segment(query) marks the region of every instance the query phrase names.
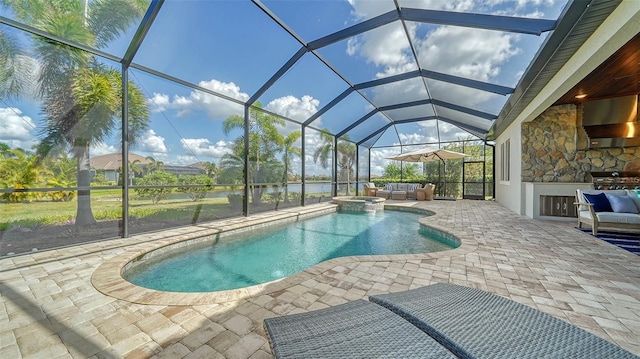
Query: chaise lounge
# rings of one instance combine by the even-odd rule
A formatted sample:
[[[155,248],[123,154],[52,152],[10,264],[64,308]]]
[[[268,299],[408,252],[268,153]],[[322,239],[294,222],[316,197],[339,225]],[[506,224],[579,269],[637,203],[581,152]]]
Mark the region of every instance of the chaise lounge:
[[[476,289],[457,285],[439,283],[433,285],[402,292],[371,296],[368,301],[359,300],[336,306],[311,312],[265,319],[264,324],[274,356],[280,358],[444,358],[451,357],[474,358],[640,358],[632,353],[566,322],[527,306],[497,295]]]

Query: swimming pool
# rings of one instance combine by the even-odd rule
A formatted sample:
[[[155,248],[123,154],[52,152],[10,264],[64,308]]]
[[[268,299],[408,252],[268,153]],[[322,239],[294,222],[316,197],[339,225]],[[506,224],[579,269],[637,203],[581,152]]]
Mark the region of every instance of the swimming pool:
[[[282,226],[272,226],[248,233],[243,233],[217,241],[178,249],[141,261],[124,273],[124,278],[134,284],[147,288],[171,292],[205,292],[235,289],[268,282],[291,275],[326,260],[343,256],[429,253],[456,248],[455,244],[444,237],[422,231],[418,219],[424,215],[414,213],[391,211],[385,211],[372,214],[335,213],[305,220]]]

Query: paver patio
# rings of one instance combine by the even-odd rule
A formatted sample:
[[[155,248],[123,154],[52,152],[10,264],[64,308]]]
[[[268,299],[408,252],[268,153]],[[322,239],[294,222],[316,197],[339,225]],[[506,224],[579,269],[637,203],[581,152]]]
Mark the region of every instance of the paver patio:
[[[462,246],[455,250],[418,257],[380,256],[338,260],[310,269],[302,281],[286,281],[276,290],[252,293],[242,298],[212,304],[188,305],[139,304],[103,294],[92,285],[92,274],[104,263],[124,255],[134,247],[153,245],[152,241],[166,235],[184,234],[197,228],[186,228],[0,259],[0,358],[183,358],[270,358],[271,354],[262,324],[264,318],[328,307],[375,294],[404,290],[439,282],[447,282],[475,287],[507,297],[562,319],[640,355],[640,257],[573,229],[574,223],[538,221],[517,214],[491,201],[421,201],[388,201],[402,205],[420,207],[434,211],[436,215],[423,219],[424,223],[448,231],[462,240]],[[276,213],[264,213],[253,218],[271,217]]]

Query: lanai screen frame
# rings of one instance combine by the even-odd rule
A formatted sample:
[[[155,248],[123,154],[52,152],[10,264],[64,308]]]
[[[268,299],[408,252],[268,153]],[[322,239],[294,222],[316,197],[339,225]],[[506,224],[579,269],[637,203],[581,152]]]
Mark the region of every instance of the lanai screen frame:
[[[145,72],[202,92],[242,105],[245,109],[245,139],[249,139],[248,132],[249,111],[260,96],[271,86],[306,53],[311,53],[324,62],[322,58],[316,51],[322,47],[349,36],[382,26],[392,21],[425,21],[452,24],[472,18],[480,18],[480,22],[466,25],[472,26],[487,27],[493,26],[490,22],[481,19],[506,20],[505,17],[471,14],[454,14],[445,12],[399,8],[396,4],[396,11],[392,11],[308,43],[305,43],[298,37],[263,4],[257,0],[252,1],[301,44],[300,50],[284,65],[247,101],[243,102],[189,82],[134,63],[133,60],[146,35],[162,7],[164,0],[152,0],[146,14],[140,24],[124,56],[119,58],[105,52],[54,36],[43,31],[1,16],[1,23],[28,33],[46,38],[62,44],[83,50],[103,58],[120,63],[123,81],[123,99],[127,97],[129,68]],[[364,117],[355,120],[339,132],[334,134],[334,147],[351,130],[375,114],[386,116],[385,111],[419,105],[441,106],[486,119],[488,126],[481,128],[442,116],[424,117],[396,120],[387,117],[389,121],[386,125],[378,129],[372,129],[372,133],[359,141],[353,142],[358,150],[362,147],[367,147],[364,143],[388,129],[399,124],[430,120],[445,121],[462,129],[486,142],[486,136],[497,115],[482,112],[431,98],[423,100],[377,107],[372,103],[374,109]],[[356,84],[351,83],[329,64],[324,63],[348,84],[347,90],[323,107],[312,117],[301,123],[274,113],[270,114],[301,125],[303,135],[307,128],[322,130],[313,126],[314,120],[331,109],[334,105],[352,93],[359,93],[366,99],[362,91],[371,87],[412,78],[421,79],[427,88],[426,79],[434,79],[507,96],[514,93],[514,88],[497,85],[421,69],[406,73]],[[539,21],[529,19],[525,21],[536,26],[521,28],[512,24],[501,30],[537,33],[553,30],[556,26],[556,21],[543,20]],[[122,189],[123,211],[123,237],[129,237],[128,220],[129,181],[123,181]],[[581,13],[584,6],[571,2],[560,17],[558,22],[568,14],[574,17]],[[247,205],[248,197],[248,171],[245,166],[243,215],[250,215]],[[122,104],[123,138],[127,138],[128,108],[126,102]],[[123,173],[129,173],[128,162],[128,148],[124,142],[121,149],[123,161]],[[334,151],[332,173],[333,193],[336,194],[337,155]],[[302,149],[302,181],[305,182],[306,159],[304,155],[306,150],[303,144]],[[246,150],[244,166],[248,165]],[[304,194],[301,205],[306,205]],[[367,148],[375,148],[375,143]],[[356,183],[360,177],[356,174]],[[356,163],[356,173],[359,167]]]

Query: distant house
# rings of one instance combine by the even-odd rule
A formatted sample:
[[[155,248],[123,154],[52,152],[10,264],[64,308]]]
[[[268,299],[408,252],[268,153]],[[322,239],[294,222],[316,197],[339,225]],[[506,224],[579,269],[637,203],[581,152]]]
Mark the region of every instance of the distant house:
[[[207,172],[203,169],[195,166],[182,166],[168,165],[164,165],[163,168],[164,171],[178,175],[197,175],[204,174]]]
[[[113,181],[117,183],[120,177],[120,173],[122,166],[122,153],[120,152],[92,157],[90,161],[91,168],[100,173],[103,173],[107,181]],[[178,175],[194,175],[205,174],[206,172],[199,163],[186,166],[181,166],[165,164],[161,167],[164,171]],[[153,161],[140,155],[130,152],[128,155],[129,163],[136,163],[136,165],[142,169],[142,174],[137,174],[131,171],[131,177],[139,177],[149,172],[148,166],[153,163]]]
[[[90,161],[90,165],[92,169],[104,174],[106,180],[117,182],[119,178],[122,165],[122,153],[120,152],[91,157]],[[132,163],[137,160],[136,164],[142,167],[153,162],[152,161],[140,155],[130,152],[128,155],[128,161]]]

